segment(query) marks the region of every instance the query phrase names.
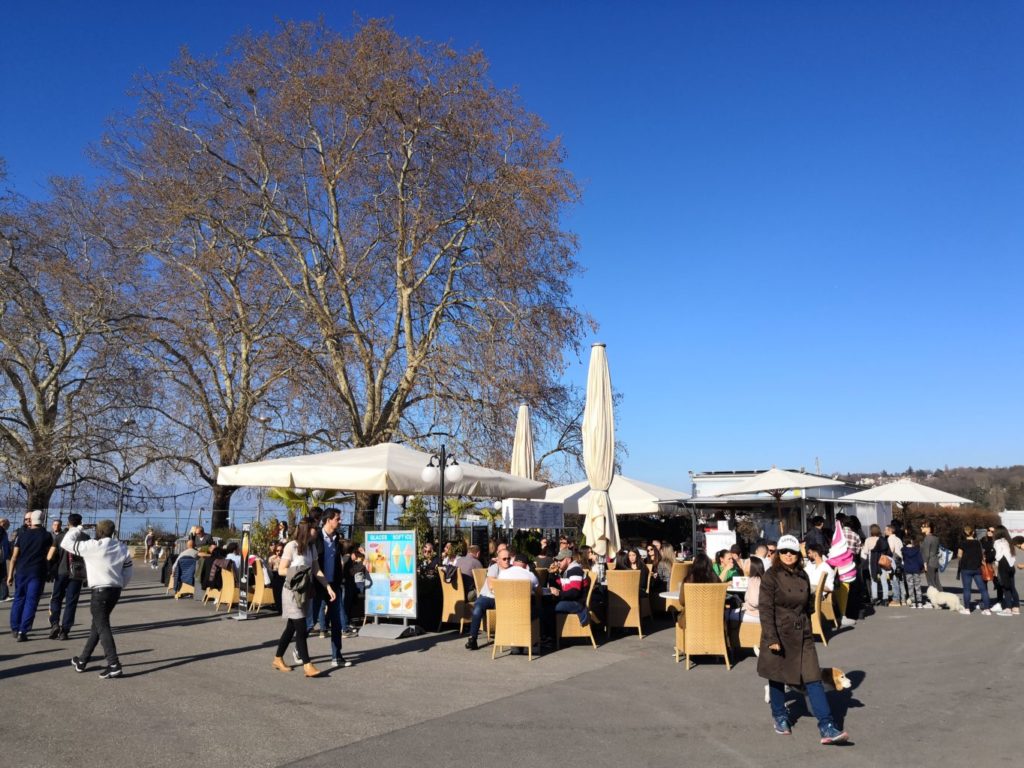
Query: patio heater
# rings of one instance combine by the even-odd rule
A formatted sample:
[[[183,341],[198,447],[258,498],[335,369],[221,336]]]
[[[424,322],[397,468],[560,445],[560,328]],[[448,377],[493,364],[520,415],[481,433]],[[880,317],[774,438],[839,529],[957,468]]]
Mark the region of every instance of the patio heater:
[[[445,445],[443,443],[438,454],[433,454],[421,473],[421,478],[428,486],[434,483],[439,483],[438,531],[437,542],[437,548],[439,553],[443,547],[443,527],[445,486],[446,480],[456,484],[463,478],[463,471],[454,456],[447,454]]]

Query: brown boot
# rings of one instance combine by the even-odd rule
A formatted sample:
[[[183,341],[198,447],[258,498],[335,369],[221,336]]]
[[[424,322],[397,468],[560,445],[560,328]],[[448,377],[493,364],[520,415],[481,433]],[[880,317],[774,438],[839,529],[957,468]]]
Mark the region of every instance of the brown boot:
[[[321,673],[312,662],[303,664],[304,673],[306,677],[318,677]]]
[[[291,672],[292,668],[285,663],[282,657],[274,657],[272,664],[273,668],[283,672]]]

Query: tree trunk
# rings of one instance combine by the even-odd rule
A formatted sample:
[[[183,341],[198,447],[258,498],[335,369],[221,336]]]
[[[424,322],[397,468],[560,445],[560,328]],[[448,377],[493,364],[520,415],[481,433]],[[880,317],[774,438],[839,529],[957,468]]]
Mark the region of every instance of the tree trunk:
[[[380,493],[361,492],[357,492],[355,496],[355,517],[356,525],[370,526],[371,527],[375,525],[375,514],[379,503]]]
[[[29,485],[26,490],[26,511],[41,510],[47,512],[49,505],[53,492],[53,487],[41,487],[34,485]]]
[[[236,486],[227,486],[215,485],[212,489],[212,516],[210,525],[211,531],[221,528],[227,528],[230,515],[230,504],[232,495],[239,488]]]

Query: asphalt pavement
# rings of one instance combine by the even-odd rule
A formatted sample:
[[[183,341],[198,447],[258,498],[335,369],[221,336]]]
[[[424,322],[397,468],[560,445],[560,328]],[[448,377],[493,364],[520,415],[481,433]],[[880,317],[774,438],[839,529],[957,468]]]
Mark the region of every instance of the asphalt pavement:
[[[673,661],[673,626],[664,618],[648,623],[642,640],[633,632],[616,632],[595,651],[585,640],[534,659],[504,655],[492,661],[489,644],[472,653],[454,630],[393,641],[363,637],[344,641],[344,653],[356,663],[352,668],[329,670],[329,640],[311,638],[313,658],[328,673],[316,679],[274,671],[270,665],[283,620],[269,614],[238,622],[196,601],[176,601],[165,595],[156,572],[141,564],[112,617],[125,676],[115,680],[99,679],[100,657],[81,675],[70,666],[70,658],[80,652],[88,627],[88,593],[84,594],[70,641],[46,640],[46,594],[28,643],[15,643],[8,631],[0,635],[0,722],[4,724],[0,766],[16,767],[73,765],[77,768],[230,764],[253,766],[405,766],[506,763],[567,768],[603,766],[771,766],[813,760],[837,766],[997,765],[1020,761],[1015,729],[1024,694],[1018,675],[1024,649],[1024,618],[963,616],[943,611],[888,608],[817,646],[821,665],[841,667],[855,684],[851,690],[828,694],[835,713],[851,735],[850,745],[819,746],[816,725],[799,696],[793,695],[794,735],[775,736],[753,655],[739,656],[730,672],[718,658],[701,659],[691,671]],[[0,622],[7,627],[10,602],[0,604]]]

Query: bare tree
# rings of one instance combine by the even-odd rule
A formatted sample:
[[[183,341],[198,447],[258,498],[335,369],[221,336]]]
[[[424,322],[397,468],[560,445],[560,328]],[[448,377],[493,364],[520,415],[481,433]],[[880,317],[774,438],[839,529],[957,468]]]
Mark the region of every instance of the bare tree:
[[[103,199],[85,192],[77,183],[57,181],[47,202],[31,203],[8,195],[0,210],[0,463],[25,491],[27,509],[46,509],[66,469],[77,461],[98,459],[111,449],[110,435],[122,418],[124,406],[143,396],[145,386],[123,341],[133,316],[125,299],[126,280],[132,273],[131,264],[118,260],[105,226],[110,214]]]
[[[194,176],[217,181],[202,187],[204,224],[232,242],[241,243],[274,274],[302,333],[295,337],[318,367],[323,396],[345,414],[348,444],[360,447],[395,438],[430,446],[441,436],[464,455],[492,457],[500,448],[490,443],[518,402],[543,400],[553,410],[571,401],[559,383],[565,351],[574,350],[590,320],[572,306],[569,281],[577,272],[576,239],[559,225],[564,208],[578,199],[578,188],[564,165],[560,142],[548,138],[542,121],[522,108],[515,93],[497,88],[487,79],[483,54],[401,38],[382,23],[370,22],[347,40],[317,24],[286,24],[276,34],[238,39],[222,62],[183,55],[168,73],[142,83],[138,113],[107,139],[105,157],[125,177],[145,178],[147,189],[171,186],[188,189]]]

